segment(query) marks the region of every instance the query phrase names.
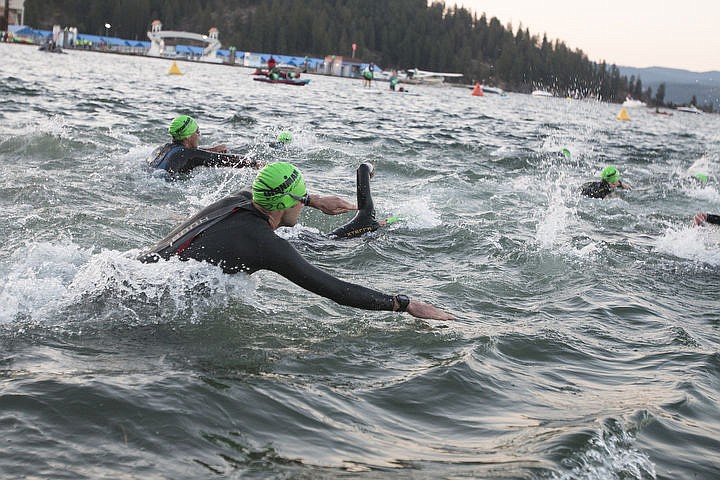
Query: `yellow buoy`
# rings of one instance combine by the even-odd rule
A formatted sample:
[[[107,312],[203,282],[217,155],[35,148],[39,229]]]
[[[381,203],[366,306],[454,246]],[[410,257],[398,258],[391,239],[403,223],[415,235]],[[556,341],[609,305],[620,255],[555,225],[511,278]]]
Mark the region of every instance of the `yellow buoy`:
[[[627,121],[631,120],[631,119],[626,109],[622,107],[616,118],[619,120]]]
[[[176,62],[177,61],[173,61],[172,65],[168,73],[172,75],[182,75],[183,73],[179,68]]]

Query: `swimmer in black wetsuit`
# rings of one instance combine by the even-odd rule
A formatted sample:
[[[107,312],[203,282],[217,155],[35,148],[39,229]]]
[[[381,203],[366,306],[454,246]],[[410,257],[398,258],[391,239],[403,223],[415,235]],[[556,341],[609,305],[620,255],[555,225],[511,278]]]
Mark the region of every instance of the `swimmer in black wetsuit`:
[[[620,172],[613,166],[606,166],[601,173],[601,180],[594,182],[588,182],[581,187],[581,191],[582,195],[594,198],[605,198],[612,193],[614,194],[614,190],[618,188],[623,189],[629,189],[629,186],[623,184],[620,180]]]
[[[169,174],[184,174],[199,166],[232,167],[247,167],[260,168],[260,164],[254,160],[248,160],[234,154],[230,154],[224,144],[205,149],[199,149],[199,127],[193,118],[182,114],[173,120],[168,130],[174,141],[155,149],[148,160],[149,166],[154,169],[166,170]]]
[[[694,216],[693,223],[694,226],[701,226],[707,224],[705,223],[711,224],[720,225],[720,215],[703,212],[699,212]]]
[[[304,205],[317,208],[327,214],[345,213],[354,209],[353,205],[337,197],[331,196],[308,195],[301,172],[289,163],[274,163],[263,168],[257,175],[250,191],[245,190],[210,205],[178,227],[151,249],[140,256],[140,260],[147,263],[176,256],[182,260],[194,259],[217,265],[229,274],[243,272],[250,274],[262,269],[274,271],[305,289],[344,305],[370,310],[405,311],[416,317],[450,321],[453,316],[427,303],[409,299],[406,295],[391,295],[340,280],[308,263],[290,243],[275,234],[274,230],[281,226],[295,226]]]
[[[277,137],[275,141],[267,142],[270,147],[278,149],[279,148],[283,148],[288,146],[293,142],[293,137],[291,133],[287,132],[281,132]]]

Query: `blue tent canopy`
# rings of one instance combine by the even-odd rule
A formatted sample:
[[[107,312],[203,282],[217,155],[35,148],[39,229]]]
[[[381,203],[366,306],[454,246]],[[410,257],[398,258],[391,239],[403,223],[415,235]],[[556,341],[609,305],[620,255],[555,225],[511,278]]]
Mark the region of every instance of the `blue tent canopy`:
[[[251,55],[259,55],[260,61],[262,63],[267,63],[270,57],[274,58],[278,64],[282,64],[296,66],[304,66],[306,61],[306,57],[281,55],[276,54],[260,53],[251,52]],[[313,67],[324,62],[323,59],[307,57],[307,61],[308,65]]]
[[[46,30],[42,30],[34,29],[30,27],[26,26],[13,26],[9,26],[10,30],[14,35],[21,36],[30,36],[46,38],[49,36],[52,36],[52,31]],[[11,27],[17,27],[14,29]]]
[[[86,34],[78,34],[78,39],[88,41],[94,44],[107,44],[115,46],[125,46],[125,40],[116,37],[92,35]]]
[[[248,54],[255,58],[259,58],[260,63],[266,64],[271,56],[280,64],[298,67],[303,67],[307,64],[312,69],[316,69],[325,63],[324,59],[320,58],[274,54],[268,53],[248,52],[236,50],[236,59],[240,60],[245,59]],[[107,44],[112,46],[142,48],[149,49],[152,44],[148,41],[142,41],[122,39],[117,37],[85,34],[78,34],[78,40],[90,42],[94,45]],[[52,31],[35,29],[27,26],[20,26],[10,25],[10,31],[19,36],[30,36],[44,39],[52,36]],[[176,45],[175,50],[177,54],[200,56],[204,54],[204,48],[190,45]],[[218,50],[217,55],[223,57],[229,57],[230,53],[228,49]],[[361,70],[369,64],[357,62]],[[378,73],[383,73],[382,69],[376,65],[374,70]]]

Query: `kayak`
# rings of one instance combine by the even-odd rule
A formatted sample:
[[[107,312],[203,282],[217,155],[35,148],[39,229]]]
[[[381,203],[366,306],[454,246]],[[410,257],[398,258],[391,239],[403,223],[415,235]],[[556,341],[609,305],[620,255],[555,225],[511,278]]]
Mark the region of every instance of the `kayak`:
[[[309,83],[311,79],[286,79],[278,78],[280,79],[260,78],[253,78],[254,81],[258,81],[267,83],[282,84],[292,85],[303,86]]]

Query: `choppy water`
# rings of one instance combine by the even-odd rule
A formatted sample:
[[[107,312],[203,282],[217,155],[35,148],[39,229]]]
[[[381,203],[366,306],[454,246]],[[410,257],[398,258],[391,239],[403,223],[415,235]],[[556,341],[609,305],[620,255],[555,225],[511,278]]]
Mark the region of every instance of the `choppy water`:
[[[707,479],[720,477],[719,229],[689,227],[694,211],[720,211],[717,176],[705,188],[685,178],[687,168],[700,161],[716,176],[720,152],[718,116],[679,114],[669,117],[631,109],[632,122],[616,122],[617,105],[524,96],[472,98],[466,89],[413,88],[417,96],[363,91],[359,82],[315,76],[306,88],[253,83],[247,69],[180,63],[184,76],[168,76],[169,62],[79,51],[55,56],[29,47],[0,44],[0,200],[2,204],[0,267],[0,475],[4,478],[356,478]],[[305,232],[327,232],[345,220],[307,210],[298,227],[281,231],[312,262],[345,279],[427,300],[459,315],[456,323],[426,322],[391,313],[353,310],[311,294],[270,273],[229,276],[196,261],[139,265],[133,257],[194,211],[248,183],[253,171],[200,169],[184,182],[168,182],[144,168],[145,157],[166,138],[167,123],[180,112],[194,115],[201,125],[203,145],[223,143],[264,160],[291,160],[303,169],[310,191],[354,196],[354,170],[362,160],[376,164],[373,191],[379,215],[400,214],[405,220],[369,238],[308,243]],[[614,162],[634,189],[605,202],[577,197],[578,187]],[[264,146],[281,130],[291,131],[296,141],[284,152]],[[573,152],[570,160],[557,152],[563,147]]]

